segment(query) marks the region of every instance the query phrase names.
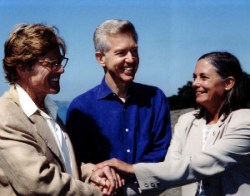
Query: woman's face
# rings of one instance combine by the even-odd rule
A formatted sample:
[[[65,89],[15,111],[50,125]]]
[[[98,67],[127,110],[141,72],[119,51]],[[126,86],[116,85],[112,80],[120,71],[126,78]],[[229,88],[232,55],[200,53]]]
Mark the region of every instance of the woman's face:
[[[40,97],[43,98],[48,94],[55,94],[59,92],[60,90],[60,82],[59,84],[61,74],[64,73],[64,69],[62,66],[58,66],[55,70],[51,70],[51,63],[60,63],[61,55],[58,47],[54,49],[50,50],[47,54],[42,57],[33,65],[31,70],[25,70],[19,71],[20,79],[19,83],[24,89],[31,97],[31,98],[35,99]]]
[[[219,109],[220,109],[226,98],[226,95],[225,90],[226,86],[225,82],[217,72],[215,67],[211,64],[205,59],[202,59],[197,62],[193,76],[194,80],[192,85],[195,92],[196,98],[196,102],[207,109],[209,111],[215,111]]]

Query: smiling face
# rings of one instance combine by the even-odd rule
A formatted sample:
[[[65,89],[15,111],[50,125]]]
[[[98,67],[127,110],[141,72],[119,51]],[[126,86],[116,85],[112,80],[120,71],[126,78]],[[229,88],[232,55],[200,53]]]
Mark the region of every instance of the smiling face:
[[[47,94],[55,94],[59,92],[60,90],[60,86],[59,79],[60,81],[60,76],[64,71],[64,67],[63,69],[60,65],[56,70],[52,71],[49,64],[43,63],[41,62],[44,61],[57,62],[61,60],[61,55],[58,47],[54,49],[50,50],[47,54],[42,57],[34,64],[30,70],[24,69],[25,70],[19,69],[18,68],[18,72],[20,77],[19,83],[22,87],[31,97],[34,101],[37,100],[44,99]]]
[[[134,40],[132,36],[129,34],[116,34],[118,35],[111,36],[107,36],[107,47],[108,49],[106,53],[104,54],[100,52],[96,52],[96,57],[98,61],[101,65],[104,68],[105,72],[106,81],[109,83],[115,83],[117,87],[121,85],[119,84],[123,84],[127,85],[131,82],[132,82],[134,78],[138,68],[139,63],[138,48],[137,44]]]
[[[211,64],[205,59],[202,59],[197,62],[193,76],[194,78],[193,85],[192,85],[196,95],[196,102],[202,106],[206,108],[207,111],[217,111],[220,109],[224,102],[226,98],[226,94],[227,84],[221,77],[217,72],[215,67]]]

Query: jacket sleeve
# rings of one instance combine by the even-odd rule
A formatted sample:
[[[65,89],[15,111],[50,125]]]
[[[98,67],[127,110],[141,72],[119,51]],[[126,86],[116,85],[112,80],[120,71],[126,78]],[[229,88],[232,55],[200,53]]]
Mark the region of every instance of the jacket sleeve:
[[[31,123],[26,115],[25,116],[21,110],[13,104],[9,104],[7,106],[0,104],[1,109],[0,118],[0,170],[2,170],[1,175],[8,179],[8,182],[18,195],[80,195],[101,195],[101,192],[96,188],[79,180],[75,179],[68,174],[63,172],[57,158],[50,150],[47,146],[46,141],[43,141],[38,135],[34,137],[36,131],[36,125]]]
[[[249,117],[250,113],[249,109],[234,111],[225,121],[225,126],[224,135],[212,145],[204,150],[195,153],[188,156],[182,157],[180,153],[181,151],[181,147],[178,143],[172,142],[177,150],[172,156],[171,160],[167,158],[164,162],[158,163],[143,163],[135,164],[134,167],[135,173],[141,190],[164,189],[186,184],[206,178],[232,169],[249,160],[250,156],[250,121]],[[177,138],[182,138],[183,130],[176,130]],[[179,123],[184,123],[180,118]]]

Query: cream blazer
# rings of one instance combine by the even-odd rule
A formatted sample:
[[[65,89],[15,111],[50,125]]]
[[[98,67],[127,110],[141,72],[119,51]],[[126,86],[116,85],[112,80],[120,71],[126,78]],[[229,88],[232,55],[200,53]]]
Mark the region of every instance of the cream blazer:
[[[11,86],[10,90],[3,95],[0,99],[0,182],[0,196],[25,195],[53,195],[57,196],[62,195],[64,196],[69,195],[101,195],[101,192],[96,188],[79,180],[79,174],[74,155],[73,149],[70,141],[66,134],[66,140],[68,144],[72,163],[73,177],[66,173],[62,158],[53,136],[46,122],[40,114],[36,113],[29,118],[25,115],[20,106],[17,92],[14,86]],[[87,164],[82,164],[81,177],[84,180],[88,180],[93,165]],[[64,126],[59,118],[58,123],[65,132]]]
[[[242,109],[233,112],[227,117],[225,121],[220,120],[208,139],[205,149],[202,151],[202,133],[203,125],[206,124],[205,119],[196,119],[193,112],[188,113],[181,116],[176,124],[174,134],[166,158],[164,162],[154,164],[150,163],[142,163],[134,165],[135,172],[141,191],[154,190],[161,190],[182,185],[184,185],[182,191],[182,195],[193,196],[196,194],[198,182],[203,178],[204,187],[206,194],[211,196],[234,195],[249,195],[250,191],[250,109]]]

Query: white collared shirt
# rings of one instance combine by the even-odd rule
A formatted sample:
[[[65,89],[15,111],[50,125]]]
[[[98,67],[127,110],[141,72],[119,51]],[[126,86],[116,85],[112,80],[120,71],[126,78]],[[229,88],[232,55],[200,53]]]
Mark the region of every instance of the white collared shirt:
[[[68,146],[66,140],[66,138],[62,130],[56,121],[58,108],[56,104],[50,97],[46,96],[45,101],[45,107],[48,112],[48,114],[39,109],[36,105],[31,98],[20,85],[16,84],[15,84],[19,97],[20,104],[25,114],[29,117],[35,113],[37,111],[39,111],[41,115],[46,121],[56,141],[61,154],[63,158],[65,167],[68,174],[72,175],[72,168],[70,156]]]
[[[202,135],[202,149],[204,150],[205,147],[208,139],[212,131],[215,126],[215,124],[207,124],[203,126]],[[199,181],[198,186],[198,191],[197,196],[205,196],[204,188],[203,185],[203,181],[201,181],[203,180]]]

